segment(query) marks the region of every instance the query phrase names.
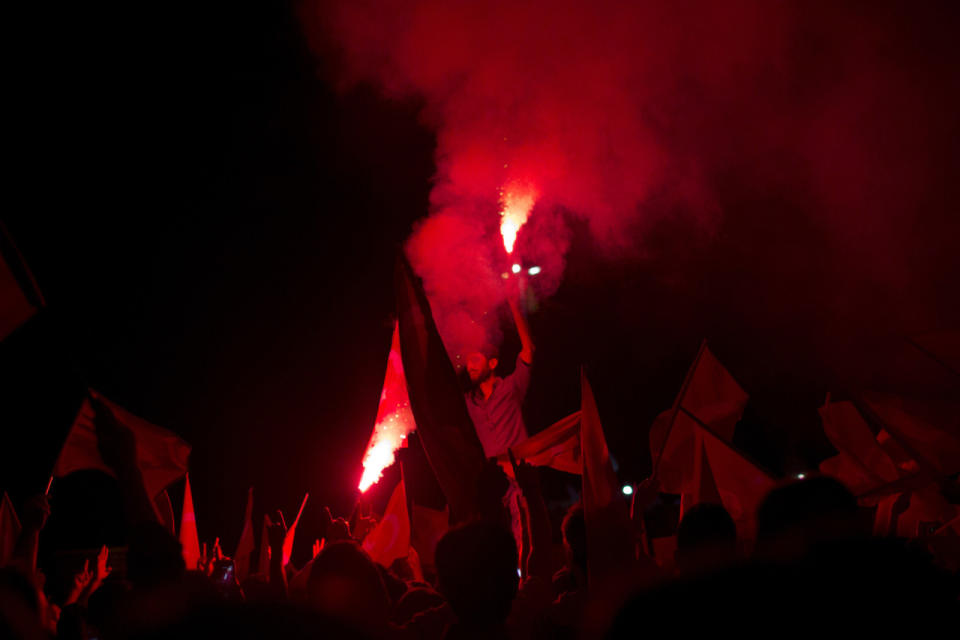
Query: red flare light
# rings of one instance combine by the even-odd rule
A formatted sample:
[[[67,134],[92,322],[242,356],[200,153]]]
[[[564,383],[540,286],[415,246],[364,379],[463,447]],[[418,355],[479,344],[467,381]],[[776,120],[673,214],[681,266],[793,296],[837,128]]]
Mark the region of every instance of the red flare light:
[[[400,352],[398,327],[395,325],[391,347],[375,425],[362,462],[364,470],[358,488],[363,493],[382,477],[383,470],[394,463],[396,450],[403,446],[407,436],[415,430],[416,426],[410,405]]]
[[[538,196],[536,189],[528,184],[514,182],[501,189],[501,209],[500,213],[501,219],[500,230],[506,252],[512,254],[517,236],[520,229],[527,220]]]

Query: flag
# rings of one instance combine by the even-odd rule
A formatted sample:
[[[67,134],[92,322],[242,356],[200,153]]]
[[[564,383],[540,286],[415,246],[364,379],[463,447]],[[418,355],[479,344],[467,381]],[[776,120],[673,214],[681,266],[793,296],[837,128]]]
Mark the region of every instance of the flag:
[[[168,531],[172,535],[176,535],[176,530],[175,519],[172,504],[168,493],[165,488],[153,499],[153,506],[160,522]]]
[[[21,531],[21,525],[12,503],[7,493],[4,491],[0,508],[0,567],[4,567],[10,562],[16,547]]]
[[[259,554],[257,568],[257,572],[269,579],[270,573],[270,550],[268,529],[270,520],[268,515],[264,513],[261,535]]]
[[[588,554],[588,581],[592,584],[629,569],[634,561],[634,541],[627,506],[624,500],[613,468],[592,390],[584,373],[581,369],[581,462],[582,490]]]
[[[411,530],[407,507],[405,487],[402,476],[393,492],[382,517],[375,527],[363,540],[362,547],[374,561],[387,568],[398,558],[405,558],[409,555]]]
[[[0,342],[4,339],[33,315],[44,304],[44,300],[30,272],[4,227],[0,222]]]
[[[723,505],[737,525],[738,535],[743,540],[755,539],[756,512],[761,502],[775,486],[775,480],[724,439],[718,437],[699,424],[697,428],[703,445],[706,461],[710,468],[715,486]]]
[[[821,463],[820,471],[841,481],[856,494],[863,494],[884,484],[896,481],[901,475],[896,464],[885,451],[868,425],[852,402],[830,402],[829,394],[827,400],[819,410],[824,431],[839,454]]]
[[[581,473],[580,448],[580,428],[581,412],[577,411],[511,448],[512,453],[517,461],[522,461],[534,466],[549,467],[569,473],[577,474]],[[514,472],[508,454],[501,454],[496,460],[511,478]]]
[[[921,470],[940,478],[960,472],[960,402],[943,398],[932,399],[868,392],[860,395],[859,400],[866,413],[877,421],[919,466]]]
[[[429,462],[450,507],[450,517],[453,522],[463,522],[477,511],[476,496],[486,458],[467,410],[461,387],[437,329],[427,299],[420,282],[401,253],[398,257],[395,281],[402,362],[412,410],[421,442]]]
[[[308,499],[310,493],[306,493],[303,499],[297,515],[292,523],[288,528],[285,535],[282,547],[282,554],[283,566],[285,567],[289,564],[291,556],[297,527],[302,514]]]
[[[701,503],[722,504],[722,499],[720,495],[706,454],[702,431],[697,427],[694,438],[695,442],[694,447],[693,475],[690,483],[681,494],[680,521],[691,507]]]
[[[248,488],[248,493],[242,530],[234,556],[234,561],[238,580],[241,582],[246,579],[250,572],[250,564],[251,556],[254,550],[254,537],[252,521],[253,497],[253,488]]]
[[[667,493],[682,493],[684,487],[690,487],[695,451],[695,422],[681,410],[686,409],[708,425],[712,432],[728,442],[732,441],[735,426],[741,417],[749,397],[725,368],[712,354],[704,341],[689,371],[672,408],[658,416],[650,430],[650,447],[654,471],[663,491]]]
[[[188,474],[186,474],[182,513],[179,536],[183,557],[187,570],[196,570],[200,556],[199,539],[196,524],[195,513],[191,487]]]
[[[187,459],[192,448],[174,433],[150,423],[128,412],[91,389],[90,395],[102,402],[110,409],[119,423],[132,431],[136,444],[137,463],[142,475],[149,496],[153,498],[169,485],[187,472]],[[96,429],[93,421],[94,411],[89,398],[85,398],[65,441],[54,467],[53,475],[59,477],[81,470],[97,469],[113,475],[112,471],[103,461],[98,453]]]
[[[417,428],[410,406],[410,402],[403,370],[398,327],[395,323],[386,372],[380,398],[376,420],[362,462],[364,470],[358,488],[362,493],[382,477],[382,471],[394,463],[396,451],[407,444],[406,437]]]
[[[416,549],[421,565],[430,568],[434,567],[434,554],[436,545],[449,528],[449,509],[436,510],[413,503],[412,507],[411,530],[411,546]]]

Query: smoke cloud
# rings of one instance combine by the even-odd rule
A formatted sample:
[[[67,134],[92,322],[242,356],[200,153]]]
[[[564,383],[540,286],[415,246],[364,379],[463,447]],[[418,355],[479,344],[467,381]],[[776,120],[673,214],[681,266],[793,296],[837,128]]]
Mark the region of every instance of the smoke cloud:
[[[867,2],[844,3],[754,0],[644,2],[387,0],[308,4],[305,21],[311,33],[338,48],[343,83],[373,82],[389,97],[422,100],[422,119],[436,134],[436,173],[429,214],[414,228],[406,249],[426,288],[451,355],[499,336],[496,310],[504,297],[502,275],[514,261],[543,270],[527,280],[541,298],[554,292],[561,281],[573,228],[586,228],[605,259],[632,261],[650,259],[649,242],[661,224],[679,225],[692,246],[703,246],[723,232],[723,221],[742,215],[737,198],[749,193],[751,228],[801,224],[815,235],[821,254],[788,256],[792,261],[830,261],[847,288],[878,284],[902,289],[942,268],[949,250],[941,233],[929,234],[922,229],[956,229],[955,215],[946,203],[955,201],[958,74],[947,3]],[[498,236],[500,191],[511,183],[532,185],[539,198],[508,259]]]

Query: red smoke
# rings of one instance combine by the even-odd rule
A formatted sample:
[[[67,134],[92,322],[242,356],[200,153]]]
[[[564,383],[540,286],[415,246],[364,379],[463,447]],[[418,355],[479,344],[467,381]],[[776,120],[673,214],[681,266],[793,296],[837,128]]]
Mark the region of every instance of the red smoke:
[[[825,238],[820,255],[790,256],[799,261],[835,260],[845,286],[858,287],[881,281],[905,289],[919,274],[911,269],[911,252],[945,250],[944,240],[912,237],[920,215],[956,226],[942,204],[955,164],[957,75],[949,25],[933,2],[916,9],[906,2],[830,3],[753,0],[645,2],[393,0],[351,1],[310,5],[307,26],[340,48],[345,82],[373,82],[388,96],[421,98],[423,121],[436,132],[436,175],[429,214],[414,230],[407,247],[413,266],[423,278],[450,353],[497,336],[492,313],[502,299],[500,275],[509,264],[498,236],[499,190],[511,183],[529,184],[539,195],[528,224],[520,231],[513,259],[544,268],[531,282],[542,297],[558,287],[570,238],[568,221],[581,219],[607,257],[630,258],[646,255],[649,232],[664,220],[686,224],[692,247],[713,236],[726,216],[739,215],[735,193],[750,193],[752,205],[766,203],[748,222],[762,245],[764,228],[798,216]]]

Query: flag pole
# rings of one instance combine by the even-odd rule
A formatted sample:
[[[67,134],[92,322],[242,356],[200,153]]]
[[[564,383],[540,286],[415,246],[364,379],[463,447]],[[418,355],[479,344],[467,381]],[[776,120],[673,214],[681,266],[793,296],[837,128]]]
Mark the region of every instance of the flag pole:
[[[657,458],[654,465],[651,477],[657,477],[659,466],[662,456],[681,406],[682,402],[694,375],[707,344],[707,340],[704,338],[701,343],[694,361],[688,371],[673,406],[672,411],[671,418]]]
[[[309,492],[306,492],[301,504],[297,515],[293,523],[292,527],[296,527],[303,512],[306,504],[309,497]]]
[[[960,372],[955,369],[949,364],[945,362],[940,358],[916,342],[910,337],[908,336],[904,339],[911,345],[942,367],[954,375],[960,377]]]
[[[45,491],[44,495],[49,496],[51,488],[53,483],[54,477],[55,476],[51,475],[48,480]]]

